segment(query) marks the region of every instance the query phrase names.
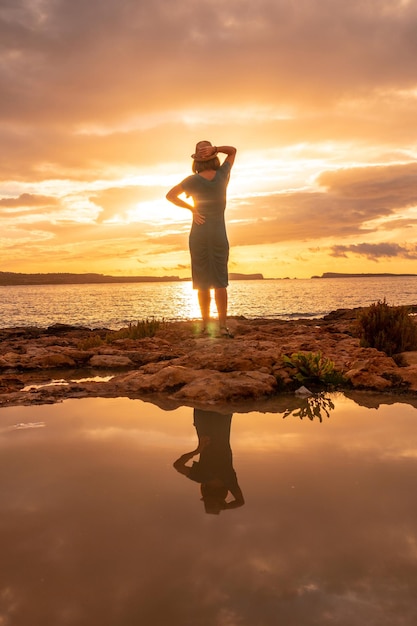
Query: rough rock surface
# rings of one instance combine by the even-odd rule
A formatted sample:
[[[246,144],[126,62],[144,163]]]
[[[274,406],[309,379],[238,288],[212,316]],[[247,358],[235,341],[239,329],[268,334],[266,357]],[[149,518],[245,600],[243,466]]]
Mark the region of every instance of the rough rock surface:
[[[283,362],[283,356],[299,352],[320,354],[333,362],[338,373],[343,376],[342,388],[381,391],[417,395],[417,355],[413,352],[403,354],[401,367],[391,358],[375,349],[360,347],[356,331],[356,311],[340,310],[318,320],[296,320],[292,321],[231,319],[229,325],[234,334],[234,339],[201,335],[198,322],[174,322],[163,325],[152,338],[136,339],[121,339],[107,330],[55,325],[47,329],[33,328],[13,328],[0,330],[0,406],[53,402],[72,397],[112,397],[125,396],[145,399],[162,398],[180,404],[205,406],[265,399],[287,391],[293,391],[302,384],[295,378],[296,370]]]

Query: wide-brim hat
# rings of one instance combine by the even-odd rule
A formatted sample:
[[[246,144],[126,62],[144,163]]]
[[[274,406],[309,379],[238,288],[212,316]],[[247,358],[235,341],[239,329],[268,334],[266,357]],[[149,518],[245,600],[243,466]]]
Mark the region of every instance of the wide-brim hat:
[[[196,144],[195,153],[191,155],[191,158],[197,161],[202,162],[208,161],[211,160],[217,156],[217,150],[216,148],[215,152],[207,157],[202,157],[201,154],[201,148],[212,146],[211,142],[203,140],[204,141],[201,141]]]

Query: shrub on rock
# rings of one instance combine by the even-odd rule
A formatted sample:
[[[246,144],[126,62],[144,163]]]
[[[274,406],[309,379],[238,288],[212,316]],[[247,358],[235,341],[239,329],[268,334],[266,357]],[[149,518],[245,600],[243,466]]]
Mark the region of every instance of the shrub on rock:
[[[385,299],[373,304],[368,308],[358,314],[358,329],[361,347],[372,347],[384,352],[390,356],[403,352],[417,349],[417,326],[410,314],[410,308],[403,306],[389,306]]]

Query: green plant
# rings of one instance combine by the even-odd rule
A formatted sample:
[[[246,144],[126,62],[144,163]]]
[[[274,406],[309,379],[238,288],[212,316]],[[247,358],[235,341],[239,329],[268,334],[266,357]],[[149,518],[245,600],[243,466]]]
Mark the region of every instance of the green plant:
[[[414,321],[410,316],[410,308],[403,306],[389,306],[385,299],[374,304],[358,314],[357,321],[359,331],[360,343],[361,347],[372,347],[384,352],[389,356],[409,350],[417,349],[417,326]]]
[[[334,383],[338,376],[335,367],[334,362],[323,356],[321,352],[311,353],[297,352],[290,355],[283,355],[283,360],[286,365],[295,370],[293,378],[301,383],[307,382],[324,383]]]
[[[153,337],[164,323],[164,320],[157,320],[154,318],[139,321],[135,324],[130,323],[128,327],[109,333],[106,337],[106,341],[109,343],[119,339],[140,339],[148,337]]]

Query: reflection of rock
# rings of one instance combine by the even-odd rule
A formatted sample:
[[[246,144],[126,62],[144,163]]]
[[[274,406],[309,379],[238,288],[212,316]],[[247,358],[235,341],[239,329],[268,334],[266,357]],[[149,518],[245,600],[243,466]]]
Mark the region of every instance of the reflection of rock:
[[[372,348],[361,348],[354,334],[355,317],[344,314],[326,319],[286,321],[231,319],[229,324],[235,335],[234,340],[203,336],[198,334],[198,323],[190,322],[169,323],[163,326],[154,337],[140,340],[122,339],[108,342],[109,330],[91,330],[83,328],[15,329],[0,329],[0,403],[5,404],[52,401],[65,397],[106,396],[127,395],[133,397],[148,397],[152,394],[163,394],[173,402],[214,404],[265,399],[301,386],[293,377],[294,372],[283,363],[282,356],[298,352],[321,352],[324,357],[333,361],[337,370],[347,378],[349,388],[382,391],[417,391],[417,366],[414,352],[403,354],[403,363],[410,363],[405,367],[398,367],[393,359]],[[44,380],[54,378],[58,369],[60,377],[78,378],[75,373],[92,369],[115,373],[111,381],[70,383],[67,387],[42,389],[26,394],[16,392],[29,381],[36,382],[35,373]]]
[[[407,394],[408,395],[383,394],[379,392],[367,390],[358,391],[356,390],[345,390],[343,395],[352,400],[357,404],[372,409],[377,409],[382,405],[391,405],[403,403],[417,408],[417,395],[413,395]]]

